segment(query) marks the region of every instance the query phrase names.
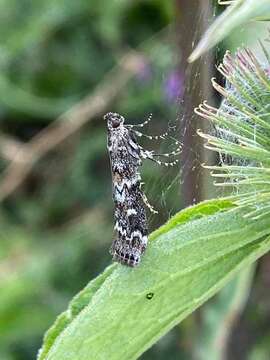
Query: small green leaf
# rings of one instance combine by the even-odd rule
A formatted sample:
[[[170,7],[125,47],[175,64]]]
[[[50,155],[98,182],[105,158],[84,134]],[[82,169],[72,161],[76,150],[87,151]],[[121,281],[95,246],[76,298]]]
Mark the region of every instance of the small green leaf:
[[[233,4],[226,9],[214,22],[209,28],[204,35],[196,47],[193,51],[188,60],[190,62],[192,62],[199,58],[201,55],[214,46],[230,34],[231,31],[240,26],[252,20],[270,20],[270,0],[236,0]]]
[[[270,217],[261,218],[257,221],[243,218],[243,212],[227,200],[215,200],[198,205],[179,213],[157,232],[154,233],[140,267],[135,269],[116,264],[112,265],[101,275],[90,283],[72,302],[68,310],[60,316],[45,338],[45,342],[38,359],[55,360],[66,360],[78,358],[82,360],[101,359],[135,359],[163,335],[193,311],[226,284],[236,272],[254,261],[270,249],[270,238],[265,237],[270,233]]]

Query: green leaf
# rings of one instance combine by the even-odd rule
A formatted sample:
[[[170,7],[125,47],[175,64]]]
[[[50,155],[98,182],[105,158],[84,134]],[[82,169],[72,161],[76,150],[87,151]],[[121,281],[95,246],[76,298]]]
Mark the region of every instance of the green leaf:
[[[129,268],[115,263],[87,286],[71,303],[67,311],[61,315],[46,335],[44,344],[39,355],[39,360],[66,360],[78,358],[82,360],[101,359],[135,359],[163,335],[193,311],[226,284],[236,272],[254,261],[270,249],[270,238],[265,237],[270,233],[270,217],[261,218],[257,221],[243,218],[243,212],[227,200],[216,200],[203,203],[183,211],[178,214],[151,236],[149,247],[139,268]]]
[[[236,0],[233,4],[226,9],[214,22],[209,28],[204,35],[196,47],[193,51],[188,60],[190,62],[192,62],[199,58],[201,55],[214,46],[230,34],[231,31],[240,26],[252,20],[270,20],[270,0]]]
[[[199,333],[197,337],[195,348],[196,359],[201,360],[206,360],[211,359],[220,360],[224,359],[228,346],[228,342],[233,329],[246,304],[251,289],[255,271],[255,266],[253,265],[242,271],[216,295],[215,299],[205,306],[201,314],[201,324]]]

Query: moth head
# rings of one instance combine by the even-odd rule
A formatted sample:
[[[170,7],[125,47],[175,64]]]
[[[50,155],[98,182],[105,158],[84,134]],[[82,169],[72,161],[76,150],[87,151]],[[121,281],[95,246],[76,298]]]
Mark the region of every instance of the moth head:
[[[109,130],[113,130],[117,129],[118,127],[124,123],[124,117],[116,113],[109,112],[104,116],[104,120],[107,121],[107,125]]]

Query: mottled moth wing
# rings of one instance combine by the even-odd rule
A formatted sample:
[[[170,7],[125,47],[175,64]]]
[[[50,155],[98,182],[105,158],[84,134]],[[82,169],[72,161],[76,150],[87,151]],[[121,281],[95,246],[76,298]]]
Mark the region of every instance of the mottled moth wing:
[[[147,244],[147,223],[145,206],[141,186],[141,180],[138,168],[141,164],[140,148],[136,141],[135,135],[128,129],[124,125],[124,118],[117,114],[109,113],[104,117],[107,121],[108,131],[108,149],[110,157],[112,177],[112,188],[115,211],[115,222],[116,238],[113,242],[111,249],[111,253],[114,260],[130,266],[134,266],[138,265],[140,261]]]
[[[143,123],[135,125],[124,125],[124,117],[116,113],[108,113],[104,117],[107,122],[108,137],[107,142],[111,165],[112,179],[112,189],[115,208],[115,228],[117,235],[111,247],[111,253],[115,261],[131,266],[135,266],[140,263],[141,257],[147,246],[147,239],[148,230],[145,205],[154,213],[157,213],[149,203],[141,187],[141,178],[139,172],[139,167],[142,163],[142,159],[148,159],[160,165],[169,166],[174,166],[178,161],[177,159],[170,162],[162,161],[161,157],[169,158],[178,155],[180,151],[181,145],[176,139],[175,142],[177,148],[170,152],[161,154],[157,154],[152,150],[145,150],[136,142],[136,136],[143,136],[152,140],[163,139],[169,136],[168,131],[160,135],[150,136],[140,132],[134,128],[143,127],[150,122],[151,116]]]

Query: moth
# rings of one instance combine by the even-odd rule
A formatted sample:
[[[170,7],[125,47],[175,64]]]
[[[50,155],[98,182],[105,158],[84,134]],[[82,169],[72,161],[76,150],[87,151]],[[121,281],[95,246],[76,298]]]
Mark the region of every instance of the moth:
[[[146,212],[146,206],[154,213],[158,213],[149,203],[142,189],[142,184],[139,169],[144,159],[149,159],[160,165],[173,166],[179,161],[177,159],[171,162],[162,162],[159,157],[168,157],[177,155],[180,151],[180,143],[176,141],[178,148],[170,153],[158,154],[150,150],[146,150],[138,144],[137,137],[145,136],[150,139],[163,139],[168,136],[168,132],[158,136],[148,136],[136,130],[136,127],[143,127],[151,121],[151,115],[145,122],[135,125],[129,125],[125,124],[125,118],[119,114],[110,112],[103,117],[107,124],[107,146],[110,159],[112,178],[112,192],[115,209],[114,214],[116,237],[112,244],[110,252],[113,256],[113,260],[129,266],[134,267],[140,263],[142,255],[147,247],[148,237],[148,228]]]

